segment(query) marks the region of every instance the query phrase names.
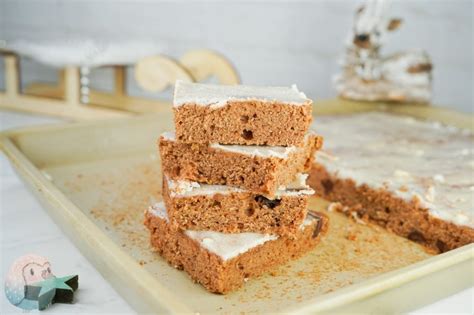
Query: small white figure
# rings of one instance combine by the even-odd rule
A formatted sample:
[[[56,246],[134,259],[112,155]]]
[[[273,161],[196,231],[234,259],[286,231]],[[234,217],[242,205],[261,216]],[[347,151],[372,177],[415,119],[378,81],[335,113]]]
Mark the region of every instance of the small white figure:
[[[401,24],[401,19],[387,18],[388,2],[384,0],[370,0],[356,12],[354,24],[344,58],[343,71],[335,80],[337,92],[341,97],[354,100],[428,103],[431,98],[432,65],[429,57],[426,52],[418,50],[400,52],[390,56],[382,56],[380,52],[387,33],[398,29]]]

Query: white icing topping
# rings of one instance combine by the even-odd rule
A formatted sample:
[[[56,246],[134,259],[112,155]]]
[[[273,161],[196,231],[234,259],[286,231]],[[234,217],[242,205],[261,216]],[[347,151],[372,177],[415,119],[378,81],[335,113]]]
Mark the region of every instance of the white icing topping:
[[[278,236],[269,234],[249,233],[241,233],[229,234],[211,231],[196,231],[188,230],[183,232],[189,237],[196,241],[204,248],[220,257],[224,261],[231,259],[269,241],[276,240]],[[148,211],[152,214],[168,221],[167,212],[164,203],[160,202],[150,207]],[[315,219],[309,216],[304,221],[300,227],[301,230],[306,226],[312,224]]]
[[[302,189],[306,189],[310,187],[306,184],[307,177],[308,179],[308,174],[302,173],[297,173],[294,178],[293,181],[284,186],[283,185],[278,187],[278,190],[285,191],[283,190]]]
[[[148,208],[148,212],[149,212],[155,216],[165,220],[169,222],[168,216],[167,213],[165,206],[163,202],[154,203],[154,204]]]
[[[189,231],[189,230],[184,233],[191,238],[199,242],[202,247],[219,256],[225,261],[233,258],[269,241],[277,240],[278,236],[266,234],[249,233],[249,232],[233,234],[228,234],[210,231]]]
[[[192,181],[184,180],[173,180],[166,178],[171,197],[185,197],[203,195],[226,194],[237,192],[245,192],[245,190],[235,187],[223,185],[213,185],[200,183]]]
[[[206,106],[210,106],[214,108],[225,106],[230,101],[245,101],[254,100],[270,102],[274,101],[292,105],[301,105],[306,104],[309,100],[304,93],[300,92],[294,84],[292,87],[259,87],[240,85],[219,85],[192,83],[177,80],[175,86],[173,106],[177,107],[186,104],[194,104]]]
[[[417,197],[424,207],[428,209],[431,215],[449,222],[474,228],[474,193],[470,187],[474,187],[474,178],[471,165],[474,158],[474,136],[472,132],[431,122],[424,122],[411,118],[373,112],[343,116],[320,116],[313,126],[325,139],[325,150],[317,153],[317,162],[322,164],[331,173],[340,178],[351,178],[358,184],[366,184],[374,188],[384,188],[407,201]]]
[[[286,147],[282,146],[270,146],[248,145],[226,145],[215,143],[210,144],[211,148],[223,150],[231,152],[253,156],[266,158],[273,157],[284,159],[286,159],[293,153],[299,152],[300,150],[304,150],[304,144],[302,147],[290,146]],[[304,143],[306,144],[308,140],[310,135],[314,133],[310,132],[305,135]]]
[[[166,177],[166,178],[171,197],[185,197],[203,195],[226,194],[243,192],[247,192],[249,191],[235,187],[223,185],[211,185],[185,180],[172,180]],[[296,178],[295,181],[289,184],[285,187],[280,187],[275,193],[275,200],[283,196],[293,196],[310,195],[314,194],[314,190],[309,187],[306,183],[307,174],[303,174],[299,173]]]
[[[266,158],[271,157],[275,157],[283,159],[286,159],[291,153],[296,152],[298,148],[294,146],[285,147],[281,146],[269,146],[247,145],[224,145],[216,143],[209,144],[211,148],[252,156],[257,156]]]
[[[284,159],[286,159],[293,153],[299,152],[300,150],[304,150],[304,146],[301,147],[291,146],[286,147],[282,146],[270,146],[248,145],[227,145],[215,143],[211,143],[209,147],[214,149],[247,155],[266,158],[274,157]],[[175,132],[165,132],[160,136],[164,139],[170,141],[176,141]],[[309,136],[313,133],[307,133],[305,137],[305,145],[308,140]]]
[[[175,132],[173,131],[168,131],[170,132],[165,132],[161,134],[161,137],[166,140],[172,141],[176,141]]]

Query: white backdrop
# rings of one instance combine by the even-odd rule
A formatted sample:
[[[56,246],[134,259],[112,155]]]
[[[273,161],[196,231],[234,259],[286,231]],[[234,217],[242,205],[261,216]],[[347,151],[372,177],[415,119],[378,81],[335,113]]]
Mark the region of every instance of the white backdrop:
[[[351,26],[354,10],[362,1],[297,1],[285,2],[267,1],[263,2],[211,1],[113,1],[101,0],[79,1],[28,1],[0,0],[0,39],[8,41],[20,39],[49,40],[70,40],[74,38],[93,38],[110,42],[133,39],[140,39],[157,41],[165,54],[178,57],[189,49],[205,47],[215,49],[229,58],[238,69],[245,84],[286,85],[295,83],[312,98],[328,98],[336,95],[330,78],[339,70],[338,61],[343,52],[344,42]],[[434,63],[434,103],[467,112],[473,112],[473,0],[413,0],[409,1],[394,1],[392,5],[393,16],[405,19],[401,29],[390,35],[384,52],[388,53],[411,48],[425,48],[430,54]],[[55,72],[27,61],[23,63],[28,71],[22,74],[25,82],[35,79],[53,80]],[[102,85],[100,78],[106,74],[95,73],[95,85]],[[131,86],[132,93],[138,93],[135,87]]]

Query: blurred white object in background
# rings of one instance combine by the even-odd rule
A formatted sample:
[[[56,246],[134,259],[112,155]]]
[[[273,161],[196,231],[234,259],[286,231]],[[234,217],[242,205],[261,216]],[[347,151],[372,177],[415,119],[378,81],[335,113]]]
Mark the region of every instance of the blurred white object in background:
[[[414,50],[399,52],[389,56],[382,56],[381,49],[386,39],[386,34],[399,28],[402,19],[388,18],[388,0],[370,0],[356,11],[354,23],[347,46],[343,66],[343,71],[335,80],[337,92],[341,97],[355,100],[427,103],[431,100],[432,91],[431,86],[432,76],[431,72],[432,68],[431,60],[426,52],[419,50]]]
[[[78,38],[69,39],[63,40],[16,40],[9,42],[6,48],[17,53],[47,65],[60,68],[72,66],[80,67],[80,102],[87,105],[90,101],[89,73],[91,68],[103,66],[123,66],[132,65],[141,59],[150,56],[160,54],[163,50],[163,45],[155,41],[138,40],[124,41],[110,41],[102,39]]]
[[[156,41],[144,40],[116,41],[101,39],[77,38],[62,40],[43,40],[39,41],[29,40],[16,40],[8,42],[6,48],[50,66],[58,67],[71,66],[82,66],[95,67],[107,65],[130,65],[145,57],[162,53],[165,49],[164,45]]]

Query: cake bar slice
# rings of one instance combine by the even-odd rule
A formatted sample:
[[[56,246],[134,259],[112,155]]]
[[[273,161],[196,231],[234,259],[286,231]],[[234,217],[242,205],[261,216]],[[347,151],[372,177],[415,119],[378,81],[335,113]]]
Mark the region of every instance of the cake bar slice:
[[[181,81],[176,81],[173,107],[177,140],[181,142],[192,143],[209,143],[259,145],[292,146],[301,145],[312,120],[312,101],[308,98],[295,87],[256,87],[240,85],[231,86],[190,83]]]
[[[202,184],[196,182],[184,180],[172,180],[164,176],[163,185],[163,196],[171,223],[184,230],[209,230],[227,233],[254,232],[281,235],[294,235],[306,217],[307,211],[308,197],[315,192],[306,184],[307,174],[298,174],[297,179],[283,190],[277,190],[273,199],[250,191],[230,186]]]
[[[191,277],[195,281],[203,285],[207,290],[217,293],[227,293],[240,287],[247,279],[261,274],[278,265],[300,256],[315,247],[327,230],[328,226],[328,219],[322,214],[317,213],[309,214],[300,227],[298,232],[294,238],[282,237],[268,234],[248,233],[228,234],[211,231],[182,231],[174,228],[170,225],[166,209],[163,203],[158,203],[148,209],[145,213],[145,224],[150,231],[152,245],[170,264],[179,269],[184,269]]]
[[[296,174],[306,172],[311,166],[315,151],[322,146],[322,138],[312,133],[306,135],[302,147],[247,146],[237,145],[207,144],[189,144],[176,141],[175,134],[169,132],[161,135],[159,142],[159,146],[163,173],[175,180],[184,179],[208,184],[227,185],[249,190],[255,193],[267,195],[272,198],[277,191],[292,182],[295,178]]]
[[[474,242],[474,135],[472,131],[459,129],[434,122],[421,121],[412,118],[372,112],[359,114],[330,116],[323,116],[318,119],[318,132],[324,135],[327,142],[325,150],[317,153],[317,162],[311,172],[308,182],[324,198],[342,204],[337,208],[348,214],[372,221],[397,234],[419,243],[439,253],[445,252]]]

